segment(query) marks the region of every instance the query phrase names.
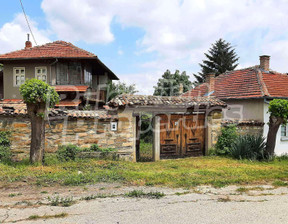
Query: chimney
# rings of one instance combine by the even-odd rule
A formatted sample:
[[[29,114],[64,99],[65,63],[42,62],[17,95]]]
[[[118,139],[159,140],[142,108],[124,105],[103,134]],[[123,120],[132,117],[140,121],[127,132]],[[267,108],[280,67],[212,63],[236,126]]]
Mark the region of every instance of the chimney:
[[[215,74],[213,73],[209,74],[207,74],[206,77],[206,82],[208,86],[208,94],[214,91],[215,89]]]
[[[265,71],[269,71],[270,67],[270,56],[266,55],[262,55],[261,57],[260,55],[260,68],[264,70]]]
[[[181,82],[179,85],[179,95],[182,95],[184,90],[183,84]]]
[[[29,39],[29,34],[27,34],[27,41],[25,43],[25,49],[33,48],[32,47],[32,43]]]

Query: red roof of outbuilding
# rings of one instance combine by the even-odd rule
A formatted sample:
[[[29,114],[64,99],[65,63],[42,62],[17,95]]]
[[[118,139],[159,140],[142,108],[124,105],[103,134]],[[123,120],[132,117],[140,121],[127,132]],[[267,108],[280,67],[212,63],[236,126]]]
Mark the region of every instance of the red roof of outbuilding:
[[[24,49],[0,55],[0,60],[15,59],[30,59],[35,58],[33,59],[40,58],[97,58],[97,56],[92,53],[89,52],[80,48],[79,48],[72,44],[64,41],[56,41],[54,42],[45,44],[40,46],[36,46],[31,48]]]
[[[216,97],[220,99],[234,99],[257,98],[269,97],[274,98],[288,98],[288,75],[271,71],[264,71],[257,66],[249,68],[227,72],[222,74],[215,78],[215,86],[214,91],[211,95]],[[182,95],[187,97],[204,96],[208,91],[208,83],[204,83],[187,92]]]

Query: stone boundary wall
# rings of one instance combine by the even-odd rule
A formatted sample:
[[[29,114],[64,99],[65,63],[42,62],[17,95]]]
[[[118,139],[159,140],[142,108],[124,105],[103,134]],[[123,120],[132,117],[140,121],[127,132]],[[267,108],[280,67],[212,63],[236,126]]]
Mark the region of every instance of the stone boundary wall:
[[[208,150],[214,147],[218,139],[218,137],[221,131],[222,113],[223,112],[217,111],[212,111],[208,116]]]
[[[208,115],[208,150],[214,147],[217,142],[218,138],[218,137],[221,133],[221,128],[226,126],[229,125],[235,124],[237,129],[237,133],[240,135],[250,134],[255,135],[263,135],[264,128],[264,124],[263,122],[255,121],[233,121],[223,121],[223,117],[221,112],[217,111],[215,111]]]
[[[136,133],[135,135],[136,120],[132,115],[132,113],[123,113],[118,115],[118,127],[117,131],[111,131],[111,120],[91,119],[85,119],[81,118],[51,120],[46,123],[46,132],[45,151],[52,153],[57,151],[59,145],[74,144],[80,147],[89,147],[93,144],[97,144],[103,148],[112,148],[116,149],[120,159],[131,161],[135,161],[135,141]],[[11,148],[13,153],[16,158],[20,159],[27,156],[30,150],[30,144],[31,130],[30,119],[19,116],[17,117],[0,117],[0,131],[11,131],[12,135],[12,144]]]
[[[264,127],[264,123],[262,122],[252,120],[250,121],[240,121],[242,122],[236,121],[231,121],[227,122],[227,121],[222,122],[222,127],[226,127],[224,126],[235,124],[237,129],[237,133],[241,135],[249,134],[254,135],[263,135]]]

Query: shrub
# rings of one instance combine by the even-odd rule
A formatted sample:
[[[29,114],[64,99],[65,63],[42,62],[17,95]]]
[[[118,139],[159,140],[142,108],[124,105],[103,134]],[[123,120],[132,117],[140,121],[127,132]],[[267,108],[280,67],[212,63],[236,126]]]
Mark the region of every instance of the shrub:
[[[100,149],[100,148],[97,144],[93,144],[90,146],[90,150],[93,151],[99,151]]]
[[[0,145],[3,146],[8,146],[8,148],[11,144],[10,138],[11,134],[9,131],[0,131]]]
[[[57,152],[57,156],[58,160],[63,161],[75,160],[77,152],[79,151],[79,148],[77,146],[71,144],[67,145],[59,146],[59,148]]]
[[[221,133],[215,146],[215,151],[217,155],[229,155],[229,150],[237,137],[236,128],[236,126],[234,125],[230,125],[225,127],[224,126],[221,130]]]
[[[269,158],[265,150],[266,150],[266,145],[265,138],[261,135],[256,135],[258,136],[252,135],[244,135],[242,136],[238,136],[229,151],[231,157],[237,159],[238,159],[261,160]]]
[[[10,160],[11,158],[11,152],[10,147],[11,143],[10,138],[11,133],[7,131],[0,131],[0,160],[1,162]]]
[[[141,130],[140,139],[144,141],[146,143],[152,143],[153,139],[152,122],[152,114],[147,113],[143,113],[141,117]]]

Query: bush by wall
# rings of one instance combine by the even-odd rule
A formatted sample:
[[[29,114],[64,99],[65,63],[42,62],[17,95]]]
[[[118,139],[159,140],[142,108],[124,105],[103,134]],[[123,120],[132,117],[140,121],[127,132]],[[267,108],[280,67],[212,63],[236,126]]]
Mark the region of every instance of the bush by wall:
[[[228,155],[230,154],[229,150],[230,150],[232,145],[236,139],[237,138],[237,134],[236,125],[228,125],[228,126],[221,128],[221,132],[218,138],[218,140],[215,146],[215,152],[217,155],[221,155],[223,156]]]
[[[11,133],[7,131],[0,131],[0,160],[1,162],[5,161],[9,161],[11,158],[11,152],[10,147],[11,143],[10,138]]]
[[[67,161],[72,160],[74,161],[76,157],[76,155],[79,151],[79,149],[76,145],[68,144],[70,145],[65,145],[59,146],[59,148],[57,152],[57,156],[58,160],[63,161]]]

